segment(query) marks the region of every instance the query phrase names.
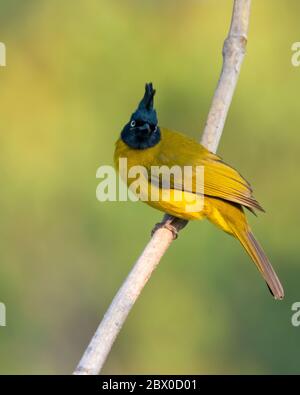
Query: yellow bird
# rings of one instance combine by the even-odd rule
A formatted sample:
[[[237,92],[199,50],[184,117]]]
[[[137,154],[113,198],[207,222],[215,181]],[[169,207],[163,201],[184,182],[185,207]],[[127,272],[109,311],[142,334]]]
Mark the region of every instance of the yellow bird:
[[[225,163],[216,155],[194,140],[180,133],[163,128],[158,126],[157,114],[153,106],[153,100],[155,92],[151,83],[146,85],[145,94],[138,107],[122,130],[121,135],[117,142],[114,157],[116,168],[121,172],[129,187],[133,185],[135,179],[130,172],[135,166],[142,166],[145,171],[144,177],[140,183],[140,196],[147,196],[146,203],[153,207],[171,215],[188,220],[198,220],[206,218],[223,230],[238,239],[257,267],[267,284],[275,299],[282,299],[284,295],[283,288],[272,266],[262,248],[255,238],[248,224],[243,208],[245,207],[255,214],[255,210],[264,211],[252,194],[252,190],[248,182],[234,169]],[[192,169],[187,177],[187,183],[174,175],[166,186],[163,180],[163,173],[174,166],[182,170],[182,174],[185,174],[184,170],[188,165]],[[187,210],[187,205],[191,206],[192,198],[194,202],[203,203],[201,210]],[[196,170],[200,165],[205,170],[202,185],[197,176]],[[127,159],[127,166],[126,175],[119,167],[119,158]],[[159,193],[159,197],[153,200],[149,197],[153,191]],[[160,173],[156,173],[151,170],[159,168],[164,168]],[[179,199],[177,193],[181,194]]]

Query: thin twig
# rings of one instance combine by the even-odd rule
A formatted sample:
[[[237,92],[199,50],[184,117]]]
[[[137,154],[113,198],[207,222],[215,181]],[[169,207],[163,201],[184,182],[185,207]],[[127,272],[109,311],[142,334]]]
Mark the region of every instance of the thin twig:
[[[208,116],[205,128],[202,136],[201,143],[205,146],[212,152],[216,152],[223,130],[226,119],[238,79],[246,48],[249,21],[251,0],[235,0],[234,4],[232,20],[228,36],[224,41],[223,52],[223,64],[221,73]]]
[[[171,231],[165,228],[160,228],[155,232],[113,300],[77,367],[74,374],[81,375],[94,375],[100,372],[114,342],[135,302],[154,270],[173,241],[173,235]],[[233,13],[229,33],[224,43],[223,52],[223,65],[221,75],[213,98],[206,125],[200,142],[211,151],[216,152],[222,133],[227,115],[238,79],[242,62],[244,57],[247,39],[251,0],[234,0]],[[178,231],[186,225],[187,221],[174,218],[172,224]],[[170,216],[165,216],[164,221]]]

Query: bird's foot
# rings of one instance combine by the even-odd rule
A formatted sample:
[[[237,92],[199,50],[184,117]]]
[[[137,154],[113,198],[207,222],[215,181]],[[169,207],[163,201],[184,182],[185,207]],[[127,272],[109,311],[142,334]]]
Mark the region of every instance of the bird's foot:
[[[151,236],[153,236],[155,232],[159,229],[165,228],[172,232],[173,238],[175,241],[178,237],[178,230],[176,226],[171,223],[176,219],[174,217],[167,215],[169,216],[165,216],[162,222],[156,224],[153,229],[151,233]]]

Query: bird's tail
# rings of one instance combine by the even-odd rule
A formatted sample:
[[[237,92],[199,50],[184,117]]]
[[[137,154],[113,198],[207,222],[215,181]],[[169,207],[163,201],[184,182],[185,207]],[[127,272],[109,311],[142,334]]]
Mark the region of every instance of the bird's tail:
[[[255,238],[250,229],[249,228],[241,231],[234,229],[233,230],[234,235],[237,237],[245,249],[256,265],[261,274],[265,280],[267,284],[270,291],[275,299],[283,299],[284,295],[284,291],[279,279],[272,266],[270,262],[259,243]]]

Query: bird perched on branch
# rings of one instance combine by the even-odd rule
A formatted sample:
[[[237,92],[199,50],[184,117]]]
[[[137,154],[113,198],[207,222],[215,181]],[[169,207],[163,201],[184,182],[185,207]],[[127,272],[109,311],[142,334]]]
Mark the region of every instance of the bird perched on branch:
[[[257,267],[267,284],[275,299],[282,299],[284,295],[283,288],[272,266],[262,248],[255,238],[247,222],[244,211],[245,207],[255,214],[255,210],[264,211],[252,194],[252,190],[248,182],[234,169],[225,163],[216,155],[212,153],[196,141],[180,133],[160,127],[159,126],[156,112],[153,106],[153,100],[155,92],[151,83],[146,85],[144,96],[137,109],[131,116],[130,120],[124,127],[116,144],[115,155],[115,164],[119,171],[119,158],[127,159],[126,181],[129,187],[134,183],[134,177],[128,175],[134,166],[141,166],[145,169],[144,180],[140,187],[142,194],[147,192],[149,198],[149,190],[159,192],[159,199],[141,199],[151,206],[173,216],[188,220],[198,220],[206,218],[222,230],[238,239]],[[168,169],[175,167],[184,170],[188,165],[192,169],[184,180],[172,176],[167,187],[163,182],[161,175]],[[201,210],[186,210],[187,205],[191,202],[192,197],[195,201],[203,199]],[[202,166],[204,170],[204,176],[199,182],[196,169]],[[165,169],[158,174],[151,172],[153,168]],[[181,192],[181,198],[175,198],[176,192]],[[168,226],[174,231],[170,222]],[[164,192],[169,192],[165,196]]]

